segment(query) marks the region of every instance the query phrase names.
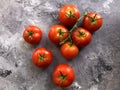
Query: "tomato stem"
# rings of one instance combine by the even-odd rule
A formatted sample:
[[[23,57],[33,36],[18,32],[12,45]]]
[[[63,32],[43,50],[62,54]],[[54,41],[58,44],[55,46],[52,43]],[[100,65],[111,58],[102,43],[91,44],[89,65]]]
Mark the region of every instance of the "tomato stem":
[[[66,41],[70,40],[71,44],[72,42],[71,36],[73,31],[78,28],[78,26],[82,18],[85,18],[83,17],[87,15],[87,12],[85,12],[77,21],[74,26],[70,29],[69,34],[69,36],[65,39],[59,43],[61,45],[65,43]]]
[[[30,30],[28,33],[28,36],[32,36],[33,34],[32,30],[31,32]]]
[[[61,36],[65,33],[61,31],[63,30],[62,29],[59,29],[59,35]]]
[[[95,24],[97,19],[95,19],[97,15],[97,12],[93,17],[89,16],[87,16],[91,21],[91,23]]]
[[[61,45],[65,43],[70,37],[68,35],[68,37],[59,43]]]
[[[78,32],[81,38],[82,37],[86,34],[85,33],[79,30],[78,31]]]
[[[76,18],[74,14],[70,11],[68,13],[67,11],[67,16],[70,18]]]
[[[96,13],[93,18],[94,20],[96,18],[97,14],[98,13]]]
[[[73,46],[73,42],[72,41],[68,43],[70,47]]]
[[[45,55],[39,55],[39,59],[42,61],[44,61]]]
[[[58,72],[60,72],[60,76],[61,80],[66,80],[66,75],[62,75],[64,74],[60,71]]]
[[[85,15],[86,17],[87,13],[86,11],[77,21],[70,31],[71,32],[72,32],[76,29],[78,28],[78,24],[79,24],[81,19],[84,18]]]

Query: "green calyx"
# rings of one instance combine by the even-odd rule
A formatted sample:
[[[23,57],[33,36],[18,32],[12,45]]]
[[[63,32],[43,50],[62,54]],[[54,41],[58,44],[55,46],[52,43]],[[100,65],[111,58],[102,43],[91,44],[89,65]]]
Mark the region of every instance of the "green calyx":
[[[96,24],[96,20],[98,20],[96,18],[97,14],[95,14],[94,17],[92,17],[88,16],[88,17],[90,20],[92,24]]]
[[[84,37],[85,35],[85,33],[79,30],[78,31],[80,37]]]
[[[70,40],[71,41],[67,44],[71,47],[74,45],[72,41]]]
[[[70,10],[68,13],[67,11],[67,16],[70,18],[75,18],[75,16]]]
[[[91,21],[92,24],[96,24],[96,19],[92,18]]]
[[[62,29],[59,29],[59,36],[63,36],[64,32],[62,32]]]
[[[34,33],[31,31],[29,31],[28,34],[28,36],[32,36]]]
[[[61,81],[62,80],[66,80],[66,76],[60,76]]]
[[[66,75],[62,75],[64,74],[60,71],[60,80],[63,80],[61,81],[66,80]]]
[[[39,55],[39,60],[44,61],[45,57],[45,55]]]

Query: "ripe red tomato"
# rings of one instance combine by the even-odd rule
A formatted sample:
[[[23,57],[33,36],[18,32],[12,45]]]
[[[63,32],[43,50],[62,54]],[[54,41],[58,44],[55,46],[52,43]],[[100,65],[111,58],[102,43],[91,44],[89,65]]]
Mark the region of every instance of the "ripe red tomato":
[[[52,52],[45,48],[38,48],[33,52],[32,57],[32,62],[37,66],[43,68],[47,67],[51,64],[53,57]]]
[[[70,66],[66,64],[61,64],[57,66],[56,67],[53,72],[52,75],[53,82],[58,86],[62,87],[66,87],[70,86],[73,82],[75,78],[75,74],[74,71],[71,66]]]
[[[49,31],[48,36],[52,43],[53,42],[55,44],[59,44],[60,42],[61,41],[68,37],[68,31],[64,26],[60,25],[55,25],[51,27]]]
[[[42,37],[42,32],[40,28],[39,27],[30,25],[31,26],[26,27],[26,28],[23,33],[23,36],[24,40],[30,44],[37,44],[41,41]]]
[[[61,46],[60,51],[64,58],[68,59],[72,59],[77,56],[77,55],[79,51],[78,47],[70,42],[67,42],[65,43]]]
[[[72,32],[72,39],[75,45],[77,45],[79,47],[84,47],[90,43],[92,39],[92,36],[90,32],[83,28],[79,28],[75,30]]]
[[[84,17],[83,22],[83,27],[91,32],[95,32],[97,30],[101,27],[103,22],[102,17],[101,15],[95,12],[91,12],[89,13]]]
[[[73,26],[76,22],[77,20],[80,16],[80,12],[76,6],[69,4],[62,6],[59,12],[59,18],[62,24],[64,24],[66,26]]]

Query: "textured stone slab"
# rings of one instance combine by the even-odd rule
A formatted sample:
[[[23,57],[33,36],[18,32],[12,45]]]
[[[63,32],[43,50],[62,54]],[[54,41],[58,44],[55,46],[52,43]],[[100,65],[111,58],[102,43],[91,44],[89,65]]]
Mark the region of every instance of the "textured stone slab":
[[[120,17],[119,19],[120,11],[119,12],[120,4],[120,0],[0,0],[0,90],[119,90],[120,82],[120,28],[119,30],[120,22]],[[103,16],[104,23],[101,29],[93,34],[93,38],[92,42],[88,46],[81,50],[79,54],[73,61],[69,62],[64,59],[59,52],[59,48],[50,42],[47,35],[50,27],[56,23],[60,23],[58,19],[58,12],[60,7],[65,4],[73,4],[77,6],[80,10],[81,14],[85,11],[95,11],[99,13]],[[51,74],[53,70],[56,65],[61,63],[67,63],[72,66],[76,74],[76,78],[72,86],[64,89],[55,86],[52,82],[51,78]],[[33,50],[38,47],[44,47],[49,49],[53,52],[54,58],[53,62],[50,67],[44,70],[38,68],[33,65],[31,61],[31,55]],[[28,44],[23,40],[22,35],[25,27],[30,24],[37,25],[42,29],[43,33],[43,38],[40,44],[36,46],[32,46]]]

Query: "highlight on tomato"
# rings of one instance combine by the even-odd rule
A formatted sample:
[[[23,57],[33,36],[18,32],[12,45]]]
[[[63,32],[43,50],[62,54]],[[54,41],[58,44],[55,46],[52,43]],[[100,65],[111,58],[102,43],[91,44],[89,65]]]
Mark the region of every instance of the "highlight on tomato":
[[[37,67],[44,68],[48,67],[51,63],[53,59],[53,56],[51,51],[45,48],[38,48],[33,52],[32,57],[32,61]]]
[[[63,57],[67,59],[67,60],[71,60],[77,56],[79,52],[79,50],[77,46],[71,42],[67,42],[65,43],[60,47],[60,51]]]
[[[57,65],[53,71],[52,75],[52,79],[55,85],[59,86],[60,87],[67,87],[71,85],[75,79],[75,73],[71,66],[70,66],[67,64],[59,64],[58,67]]]
[[[99,30],[103,23],[103,20],[101,15],[95,12],[90,12],[84,17],[83,22],[83,27],[92,33],[98,30]]]
[[[73,43],[79,47],[80,48],[82,48],[86,46],[91,42],[92,38],[92,37],[91,33],[87,30],[83,28],[78,28],[72,32],[72,39]]]
[[[42,32],[40,28],[36,26],[30,25],[26,27],[23,33],[23,37],[26,42],[30,44],[37,44],[41,41],[42,37]]]
[[[68,37],[68,33],[69,33],[67,28],[62,25],[55,24],[57,25],[53,25],[50,29],[48,35],[49,38],[52,43],[57,44],[58,44],[62,41]]]
[[[76,22],[80,16],[80,12],[78,8],[75,6],[71,4],[67,4],[67,5],[62,6],[59,11],[59,19],[62,24],[69,27],[69,26],[72,27]]]

